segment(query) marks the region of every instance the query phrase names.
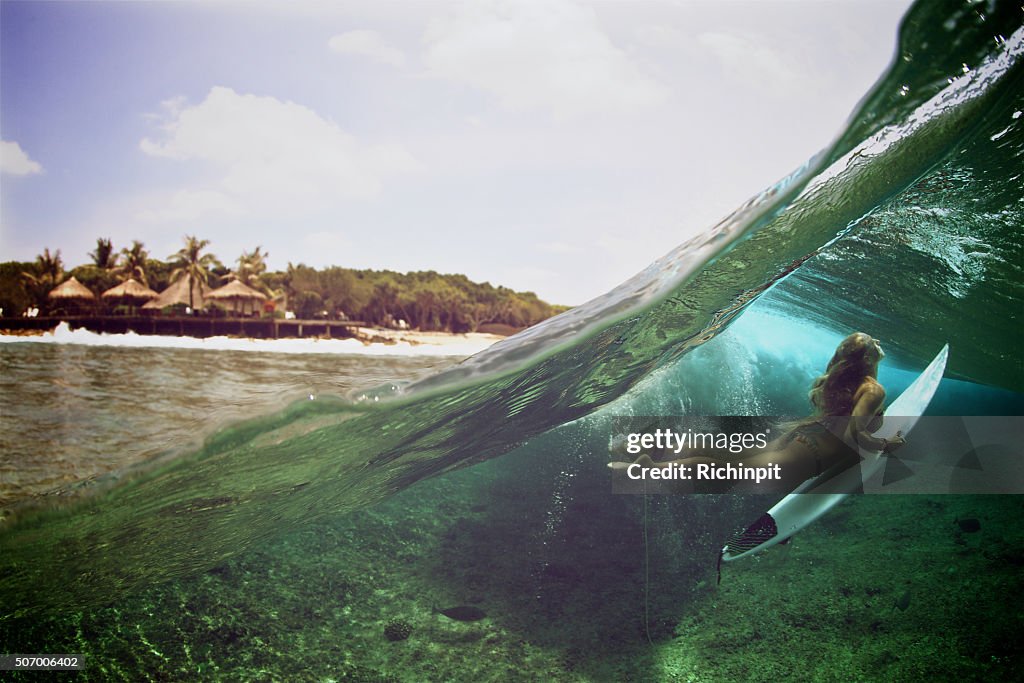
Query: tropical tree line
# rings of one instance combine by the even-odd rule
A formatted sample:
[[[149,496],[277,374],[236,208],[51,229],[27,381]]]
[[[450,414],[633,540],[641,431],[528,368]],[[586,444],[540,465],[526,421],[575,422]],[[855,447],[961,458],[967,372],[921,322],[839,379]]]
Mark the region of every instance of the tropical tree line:
[[[505,287],[470,281],[465,275],[436,273],[431,271],[405,273],[332,267],[320,269],[289,263],[286,271],[267,271],[265,251],[260,246],[242,253],[230,268],[208,251],[209,241],[186,235],[182,249],[163,260],[153,258],[139,240],[117,252],[110,238],[97,239],[96,249],[89,253],[90,262],[67,270],[59,250],[52,254],[48,248],[32,262],[0,262],[0,305],[4,316],[19,316],[34,306],[44,315],[54,310],[47,296],[52,289],[72,276],[97,295],[131,278],[158,292],[185,276],[211,290],[236,279],[267,296],[274,310],[266,314],[282,316],[287,310],[304,319],[319,318],[360,320],[372,325],[393,326],[403,322],[414,329],[458,332],[475,331],[487,323],[518,328],[529,326],[568,308],[545,303],[532,292],[517,292]]]

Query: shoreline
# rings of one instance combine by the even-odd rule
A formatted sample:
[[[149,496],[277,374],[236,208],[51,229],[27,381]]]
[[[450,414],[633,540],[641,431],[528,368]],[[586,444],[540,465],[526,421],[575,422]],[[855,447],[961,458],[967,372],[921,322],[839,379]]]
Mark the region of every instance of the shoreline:
[[[354,338],[366,345],[374,344],[393,345],[401,343],[406,343],[412,346],[428,345],[437,346],[447,346],[473,341],[492,344],[508,337],[490,333],[473,332],[459,333],[437,331],[397,330],[384,328],[358,327],[355,331]]]
[[[349,328],[350,336],[343,338],[318,336],[286,337],[271,339],[246,335],[226,334],[201,337],[190,335],[146,334],[129,330],[123,333],[109,333],[93,332],[84,328],[72,329],[68,322],[62,321],[52,330],[38,329],[0,330],[0,344],[26,342],[98,346],[256,351],[288,353],[346,353],[380,355],[437,355],[470,356],[507,337],[491,333],[454,333],[435,331],[401,330],[356,326]]]

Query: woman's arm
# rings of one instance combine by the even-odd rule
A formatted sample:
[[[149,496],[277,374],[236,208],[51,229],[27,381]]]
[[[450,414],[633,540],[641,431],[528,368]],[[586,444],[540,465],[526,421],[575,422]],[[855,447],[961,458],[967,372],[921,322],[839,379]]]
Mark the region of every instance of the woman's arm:
[[[901,436],[890,439],[877,438],[869,431],[869,427],[881,410],[885,397],[885,392],[882,386],[876,382],[866,382],[856,394],[852,418],[849,427],[850,438],[860,447],[869,450],[888,452],[894,450],[905,443]]]

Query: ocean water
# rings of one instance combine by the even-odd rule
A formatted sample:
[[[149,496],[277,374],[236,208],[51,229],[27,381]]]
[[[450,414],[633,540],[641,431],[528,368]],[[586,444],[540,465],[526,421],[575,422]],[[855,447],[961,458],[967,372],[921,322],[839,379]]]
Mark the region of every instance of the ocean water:
[[[200,449],[204,439],[225,425],[262,413],[270,413],[293,402],[343,394],[363,387],[399,381],[408,382],[443,369],[461,358],[420,353],[409,355],[414,349],[392,349],[392,355],[378,355],[390,347],[372,348],[373,353],[340,352],[325,341],[292,340],[283,350],[272,344],[272,353],[261,350],[260,342],[233,340],[231,350],[203,345],[192,348],[135,346],[141,339],[128,334],[107,337],[77,330],[66,343],[34,342],[5,342],[0,348],[0,510],[35,496],[55,496],[55,491],[147,463]],[[157,338],[157,342],[182,342],[175,338]]]
[[[913,680],[1009,678],[1021,665],[1019,644],[1022,546],[1019,496],[853,498],[785,547],[727,569],[718,586],[713,559],[724,538],[773,502],[762,497],[641,497],[610,495],[606,447],[615,415],[780,415],[806,412],[806,390],[843,335],[860,328],[883,340],[888,354],[880,378],[893,396],[948,342],[951,349],[947,376],[930,410],[937,415],[1020,415],[1024,377],[1020,338],[1024,293],[1022,157],[1024,153],[1024,33],[1020,8],[1009,3],[926,2],[914,5],[904,22],[896,58],[830,147],[700,237],[681,246],[614,291],[455,365],[384,366],[323,356],[283,359],[251,354],[3,345],[0,359],[24,378],[4,387],[5,399],[23,410],[6,429],[4,449],[33,464],[34,482],[61,484],[60,494],[43,495],[20,480],[31,469],[14,467],[0,542],[0,637],[10,651],[86,651],[89,679],[238,680]],[[169,419],[150,416],[133,397],[174,396]],[[117,398],[101,370],[116,367],[140,393]],[[106,401],[136,408],[80,414],[66,406]],[[436,611],[458,605],[476,607],[483,618],[464,622]],[[177,373],[188,353],[211,353],[201,369]],[[217,367],[215,396],[202,392]]]

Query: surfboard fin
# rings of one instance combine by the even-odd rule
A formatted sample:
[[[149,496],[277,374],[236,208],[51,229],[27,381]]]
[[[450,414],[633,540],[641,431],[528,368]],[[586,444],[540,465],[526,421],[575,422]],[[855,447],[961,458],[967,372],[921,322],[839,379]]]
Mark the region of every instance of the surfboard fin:
[[[889,455],[886,460],[884,469],[882,486],[889,485],[907,478],[913,476],[913,472],[905,463],[894,456]]]
[[[778,535],[778,529],[774,519],[769,513],[765,513],[743,531],[732,538],[725,546],[725,551],[740,554],[757,547]]]
[[[961,457],[956,464],[957,467],[981,471],[984,469],[978,455],[978,448],[972,448]]]

